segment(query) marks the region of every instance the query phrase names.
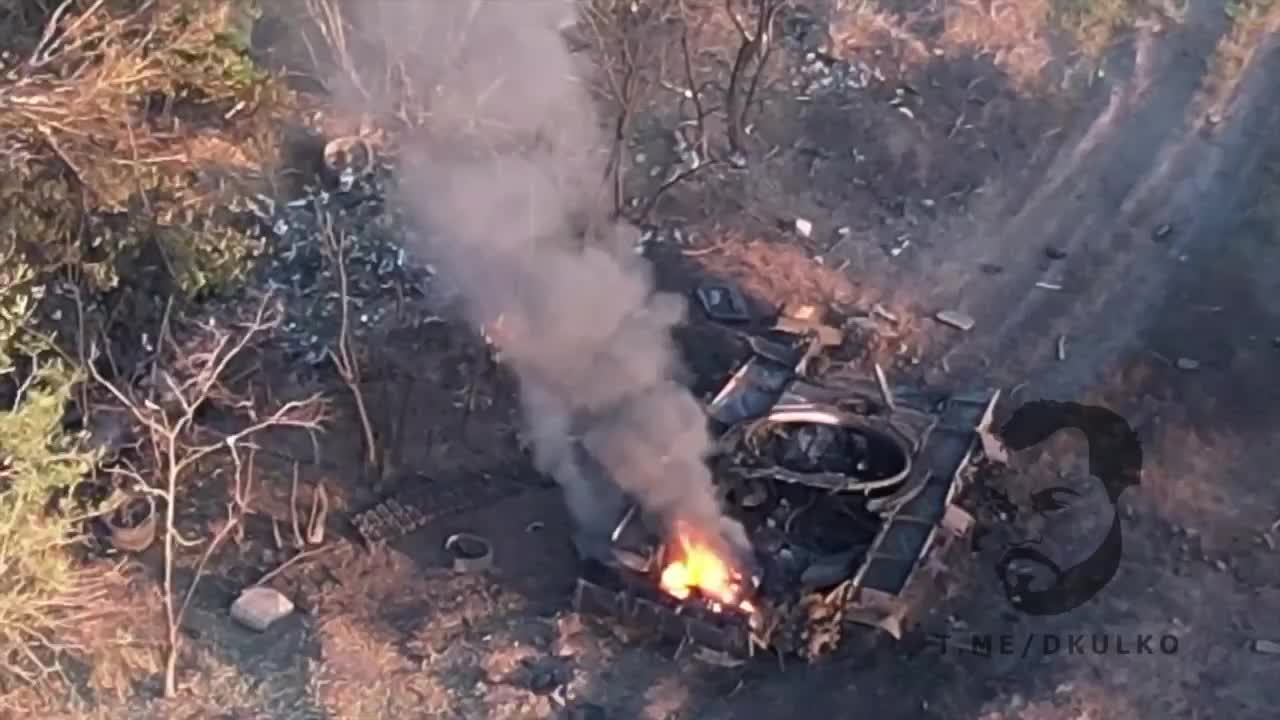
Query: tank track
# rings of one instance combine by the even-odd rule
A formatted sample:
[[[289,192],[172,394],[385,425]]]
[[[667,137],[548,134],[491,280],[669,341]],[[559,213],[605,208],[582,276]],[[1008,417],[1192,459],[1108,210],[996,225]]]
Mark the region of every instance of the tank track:
[[[384,543],[415,531],[436,519],[478,509],[536,488],[538,484],[511,477],[491,477],[445,481],[419,476],[404,482],[400,488],[368,508],[353,515],[350,520],[363,541],[370,545]]]

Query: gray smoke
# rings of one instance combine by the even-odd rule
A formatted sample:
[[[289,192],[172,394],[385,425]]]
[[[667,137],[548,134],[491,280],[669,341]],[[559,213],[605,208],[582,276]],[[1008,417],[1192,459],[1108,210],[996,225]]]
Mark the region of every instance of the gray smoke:
[[[405,198],[432,238],[423,250],[460,291],[469,320],[492,331],[505,361],[519,377],[524,418],[538,468],[560,482],[571,511],[583,531],[608,534],[624,510],[623,491],[665,522],[683,521],[727,550],[744,551],[748,544],[741,526],[724,518],[704,459],[711,445],[704,413],[696,398],[673,380],[678,356],[669,331],[687,312],[682,297],[655,292],[650,265],[632,251],[636,231],[604,221],[606,139],[584,79],[558,29],[573,10],[569,3],[544,0],[438,0],[422,3],[371,3],[362,21],[416,52],[413,73],[428,80],[430,115],[424,135],[410,144],[401,168]]]

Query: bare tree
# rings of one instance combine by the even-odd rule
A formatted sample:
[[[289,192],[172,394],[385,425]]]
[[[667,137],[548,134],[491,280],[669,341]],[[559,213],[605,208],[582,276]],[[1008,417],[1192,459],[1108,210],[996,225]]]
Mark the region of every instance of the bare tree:
[[[351,346],[349,279],[347,265],[349,236],[344,232],[335,231],[333,216],[316,205],[316,211],[320,221],[325,258],[335,267],[339,283],[340,322],[336,350],[330,349],[329,354],[342,380],[351,392],[362,428],[366,462],[371,470],[379,468],[379,457],[376,437],[361,387],[363,377],[359,358]]]
[[[731,72],[726,97],[727,131],[731,152],[739,156],[744,154],[742,138],[750,110],[773,49],[772,41],[775,22],[781,10],[786,6],[788,0],[746,0],[746,4],[755,6],[753,19],[744,20],[735,8],[735,0],[725,0],[725,9],[739,34],[741,41]]]
[[[160,500],[163,505],[163,585],[168,647],[164,686],[165,697],[176,695],[176,667],[180,646],[180,626],[207,559],[239,524],[248,507],[250,479],[239,454],[251,437],[269,428],[294,427],[313,432],[321,430],[328,417],[328,405],[320,394],[284,403],[267,414],[259,414],[252,398],[240,396],[224,384],[229,366],[257,339],[280,322],[278,316],[269,311],[269,297],[264,297],[250,320],[238,329],[228,330],[210,322],[198,328],[192,339],[180,346],[169,330],[168,313],[158,342],[162,344],[148,388],[142,390],[107,379],[98,367],[96,342],[92,344],[89,366],[93,379],[123,407],[142,431],[144,458],[139,465],[116,467],[111,472],[131,482],[140,491]],[[180,602],[174,583],[174,565],[179,548],[201,545],[205,540],[183,538],[176,525],[176,513],[185,485],[197,463],[227,452],[235,466],[235,495],[229,504],[227,521],[210,541]],[[246,421],[242,429],[227,435],[201,427],[196,413],[211,402],[230,409]]]

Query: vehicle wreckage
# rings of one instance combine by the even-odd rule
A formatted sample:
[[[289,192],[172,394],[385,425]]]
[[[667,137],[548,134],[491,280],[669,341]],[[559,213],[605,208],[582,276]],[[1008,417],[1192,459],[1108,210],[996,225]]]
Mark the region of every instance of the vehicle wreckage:
[[[748,531],[755,568],[745,577],[695,538],[661,526],[632,503],[618,520],[603,552],[578,550],[583,568],[572,596],[576,611],[611,618],[628,627],[741,659],[765,652],[815,659],[838,648],[850,634],[903,636],[908,617],[933,596],[932,578],[945,571],[945,554],[971,531],[974,519],[957,504],[1000,392],[954,394],[911,387],[891,387],[878,365],[870,375],[840,365],[815,374],[809,367],[832,344],[822,332],[793,324],[757,334],[734,330],[750,352],[705,407],[718,441],[710,463],[723,506]],[[352,518],[364,541],[375,544],[411,532],[436,517],[478,507],[529,489],[514,479],[458,488],[421,478],[418,483]],[[725,298],[700,297],[711,319],[731,323],[742,317],[715,317]]]
[[[790,343],[755,337],[748,342],[753,351],[710,402],[707,410],[718,431],[718,444],[711,463],[724,506],[747,530],[759,569],[744,578],[728,562],[683,533],[657,530],[633,504],[616,523],[609,558],[587,557],[573,597],[577,611],[611,617],[629,627],[740,659],[764,652],[814,659],[835,650],[849,634],[883,632],[900,640],[908,617],[933,590],[928,578],[944,571],[943,555],[971,532],[973,517],[956,504],[966,485],[967,471],[1000,393],[992,391],[961,395],[890,387],[878,366],[872,378],[840,368],[813,380],[802,371],[822,343],[815,332]]]

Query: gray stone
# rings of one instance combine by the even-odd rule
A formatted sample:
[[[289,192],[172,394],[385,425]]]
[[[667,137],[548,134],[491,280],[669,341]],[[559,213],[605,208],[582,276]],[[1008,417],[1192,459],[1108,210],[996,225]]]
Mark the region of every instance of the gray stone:
[[[264,632],[270,625],[294,612],[294,603],[279,592],[269,587],[256,586],[245,589],[232,605],[230,613],[233,620],[255,631]]]
[[[970,316],[962,312],[954,310],[945,310],[937,313],[935,317],[938,321],[963,331],[967,331],[973,328],[975,324],[975,320]]]

